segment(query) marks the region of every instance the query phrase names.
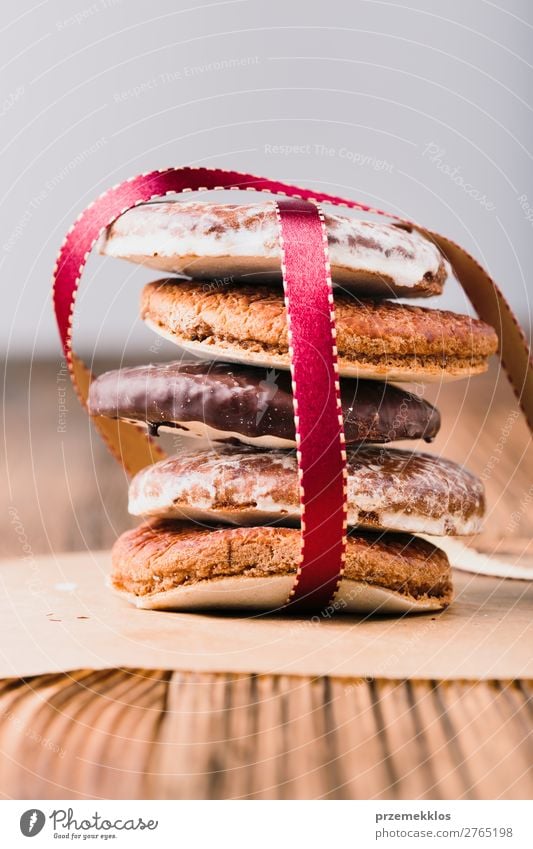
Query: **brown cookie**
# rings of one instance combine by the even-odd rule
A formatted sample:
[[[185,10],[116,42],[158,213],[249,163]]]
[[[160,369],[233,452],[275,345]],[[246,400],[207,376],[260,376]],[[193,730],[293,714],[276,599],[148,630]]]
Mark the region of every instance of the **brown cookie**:
[[[199,279],[227,278],[251,281],[279,280],[281,261],[278,223],[273,202],[239,205],[196,202],[159,202],[140,205],[125,212],[107,230],[99,245],[101,253]],[[382,221],[363,221],[349,216],[325,214],[332,275],[335,281],[363,295],[429,296],[441,293],[447,274],[447,265],[438,248],[416,231]]]
[[[297,524],[300,515],[297,464],[294,452],[275,450],[262,451],[241,446],[222,446],[216,449],[186,452],[159,462],[140,471],[131,481],[129,493],[129,512],[134,515],[251,525],[280,522]],[[373,446],[362,446],[347,451],[348,491],[348,522],[351,526],[435,535],[472,534],[479,530],[484,510],[484,491],[480,481],[456,463],[435,456]]]
[[[196,436],[216,441],[231,441],[272,448],[289,448],[295,445],[293,398],[289,373],[225,363],[176,361],[154,365],[125,368],[101,375],[90,386],[88,405],[90,414],[146,423],[154,436],[160,430],[180,428],[190,436]],[[346,443],[350,444],[367,441],[381,443],[404,439],[433,438],[439,430],[440,418],[438,411],[428,403],[396,386],[375,381],[361,381],[346,379],[340,382]]]
[[[112,586],[139,607],[165,609],[225,608],[278,609],[286,599],[294,580],[300,551],[299,531],[288,528],[257,527],[204,529],[189,523],[166,522],[143,525],[120,536],[112,550]],[[352,533],[348,539],[344,577],[331,609],[341,612],[407,612],[439,609],[450,603],[452,596],[451,570],[445,553],[424,540],[401,534]]]
[[[451,312],[411,306],[389,301],[361,301],[346,293],[338,293],[335,300],[340,375],[355,377],[409,381],[443,380],[469,376],[487,370],[487,357],[497,350],[498,341],[495,331],[482,321]],[[150,283],[144,288],[141,301],[141,316],[152,329],[194,354],[266,367],[288,369],[290,365],[285,305],[282,291],[272,287],[235,285],[213,286],[203,282],[167,280]]]

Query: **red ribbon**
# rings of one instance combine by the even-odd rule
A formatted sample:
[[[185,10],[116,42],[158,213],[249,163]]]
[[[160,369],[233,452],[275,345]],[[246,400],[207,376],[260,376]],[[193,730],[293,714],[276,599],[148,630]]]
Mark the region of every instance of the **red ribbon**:
[[[87,258],[101,232],[127,209],[157,197],[183,192],[219,189],[243,189],[289,196],[295,200],[279,202],[284,281],[290,336],[302,521],[302,556],[296,580],[288,603],[291,607],[322,608],[331,600],[342,574],[345,548],[346,510],[344,438],[339,394],[334,315],[326,235],[317,204],[322,202],[399,218],[357,202],[238,172],[215,169],[183,167],[156,171],[132,178],[108,190],[82,212],[70,230],[60,250],[54,274],[54,306],[64,352],[81,401],[86,402],[87,385],[91,377],[72,350],[72,318],[75,296]],[[500,316],[500,341],[509,351],[512,362],[507,363],[514,389],[524,402],[529,416],[533,419],[530,387],[533,379],[525,341],[502,294],[481,267],[463,249],[443,237],[422,230],[447,253],[464,288],[480,314],[488,320]],[[105,436],[112,451],[128,466],[126,453],[140,445],[135,426],[121,424],[117,435]],[[136,468],[152,461],[154,455],[144,451]],[[127,433],[129,443],[115,445]]]
[[[285,291],[293,390],[301,508],[301,563],[289,602],[293,607],[319,609],[326,606],[335,593],[342,573],[346,544],[346,458],[336,348],[334,306],[325,226],[319,208],[305,200],[280,201],[278,207],[281,227],[282,269]]]

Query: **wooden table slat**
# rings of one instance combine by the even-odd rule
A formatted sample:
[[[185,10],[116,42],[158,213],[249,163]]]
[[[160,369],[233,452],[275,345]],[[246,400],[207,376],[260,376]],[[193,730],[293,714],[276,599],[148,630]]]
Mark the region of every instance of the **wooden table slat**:
[[[5,687],[0,696],[0,751],[0,795],[9,798],[165,798],[170,799],[281,798],[379,798],[422,799],[531,798],[533,791],[531,721],[531,682],[449,682],[372,680],[355,682],[326,678],[314,680],[299,677],[169,673],[155,670],[108,670],[39,677]]]

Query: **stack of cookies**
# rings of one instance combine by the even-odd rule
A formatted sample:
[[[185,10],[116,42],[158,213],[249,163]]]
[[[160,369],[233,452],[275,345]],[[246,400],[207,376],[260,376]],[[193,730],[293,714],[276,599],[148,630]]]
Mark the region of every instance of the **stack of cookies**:
[[[299,554],[299,494],[286,316],[280,270],[279,232],[274,203],[235,205],[194,202],[156,202],[129,209],[110,226],[100,242],[100,252],[179,275],[149,283],[142,292],[141,316],[149,327],[181,348],[179,358],[167,363],[120,369],[100,376],[90,387],[89,413],[146,425],[152,435],[168,430],[188,435],[193,446],[142,470],[130,482],[129,511],[143,523],[122,535],[113,548],[112,586],[139,607],[165,609],[240,608],[274,610],[283,605],[294,581]],[[443,609],[452,599],[451,569],[445,553],[418,535],[475,534],[485,510],[482,483],[461,466],[427,453],[386,446],[393,441],[432,440],[440,428],[439,412],[419,396],[396,384],[465,378],[486,371],[488,357],[498,349],[494,329],[468,316],[401,303],[396,299],[440,295],[450,268],[435,245],[408,227],[338,215],[325,215],[335,293],[337,336],[348,472],[348,543],[344,576],[333,604],[336,610],[395,613]]]

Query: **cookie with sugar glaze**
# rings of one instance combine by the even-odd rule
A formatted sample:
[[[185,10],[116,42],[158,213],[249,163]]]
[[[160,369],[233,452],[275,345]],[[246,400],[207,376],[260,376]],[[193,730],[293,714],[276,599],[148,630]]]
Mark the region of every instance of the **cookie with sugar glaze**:
[[[281,279],[281,260],[278,223],[273,202],[237,205],[208,202],[171,202],[163,201],[139,205],[125,212],[108,227],[99,244],[100,253],[140,263],[150,267],[199,279],[226,278],[262,282]],[[425,297],[440,294],[448,272],[448,266],[437,246],[407,225],[400,226],[383,221],[364,221],[352,216],[324,213],[333,281],[362,295]]]
[[[227,523],[239,525],[274,524],[298,524],[300,516],[299,486],[295,452],[272,449],[264,451],[243,446],[222,446],[198,451],[185,451],[142,469],[131,481],[129,491],[129,512],[134,515],[161,518],[190,519],[206,523]],[[373,529],[439,535],[476,533],[480,528],[485,506],[483,485],[479,479],[456,463],[433,455],[370,445],[364,445],[347,450],[347,517],[349,525]]]

